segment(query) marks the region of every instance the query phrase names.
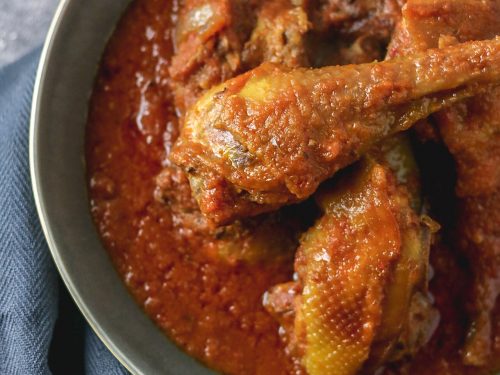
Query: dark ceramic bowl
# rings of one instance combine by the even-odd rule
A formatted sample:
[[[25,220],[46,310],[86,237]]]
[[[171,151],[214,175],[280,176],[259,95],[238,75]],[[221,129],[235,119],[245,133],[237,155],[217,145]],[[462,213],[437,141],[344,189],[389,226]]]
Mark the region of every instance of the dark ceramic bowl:
[[[166,374],[191,375],[212,373],[179,349],[156,327],[136,304],[120,279],[101,243],[91,218],[85,181],[84,140],[88,103],[100,59],[109,38],[130,0],[62,0],[46,40],[38,72],[33,101],[30,144],[31,172],[36,203],[43,229],[55,262],[66,285],[78,306],[89,323],[105,344],[123,364],[134,374]]]

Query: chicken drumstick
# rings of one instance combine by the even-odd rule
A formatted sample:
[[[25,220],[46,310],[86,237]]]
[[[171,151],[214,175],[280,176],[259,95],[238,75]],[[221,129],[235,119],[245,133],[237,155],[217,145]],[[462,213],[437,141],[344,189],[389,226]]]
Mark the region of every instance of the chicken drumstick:
[[[203,213],[218,224],[227,223],[239,217],[251,216],[303,200],[311,195],[321,182],[360,157],[370,146],[391,134],[407,129],[415,122],[442,108],[481,92],[500,81],[500,38],[488,41],[470,42],[387,61],[367,64],[311,69],[292,69],[272,64],[266,64],[211,89],[188,111],[180,136],[171,155],[172,160],[187,172],[193,193]]]

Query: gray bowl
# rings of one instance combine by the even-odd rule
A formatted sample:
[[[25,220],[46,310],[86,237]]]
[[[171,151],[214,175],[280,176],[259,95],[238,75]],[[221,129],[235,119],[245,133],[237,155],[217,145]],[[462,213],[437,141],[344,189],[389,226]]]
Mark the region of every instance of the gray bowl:
[[[34,92],[30,140],[30,157],[33,186],[38,211],[44,232],[57,267],[74,300],[93,329],[115,356],[134,374],[209,374],[213,373],[177,348],[152,322],[136,304],[120,279],[100,241],[90,215],[85,178],[84,151],[84,136],[88,104],[99,62],[109,37],[130,0],[66,0],[61,2],[53,22],[43,51]]]

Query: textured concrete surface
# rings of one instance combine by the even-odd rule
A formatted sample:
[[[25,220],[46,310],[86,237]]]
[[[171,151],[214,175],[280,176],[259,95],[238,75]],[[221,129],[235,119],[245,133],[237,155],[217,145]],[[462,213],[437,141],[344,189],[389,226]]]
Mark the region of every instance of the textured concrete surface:
[[[0,67],[12,62],[27,53],[35,47],[42,44],[49,26],[56,7],[59,2],[58,0],[0,0]]]

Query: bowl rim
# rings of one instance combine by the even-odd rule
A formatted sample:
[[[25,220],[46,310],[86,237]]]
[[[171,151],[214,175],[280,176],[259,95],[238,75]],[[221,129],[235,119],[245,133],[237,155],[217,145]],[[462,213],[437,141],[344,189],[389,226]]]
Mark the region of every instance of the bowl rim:
[[[111,339],[102,327],[93,313],[78,291],[69,274],[60,255],[52,230],[48,222],[48,216],[44,201],[41,197],[40,178],[39,176],[40,172],[37,162],[37,151],[36,147],[38,140],[37,128],[39,128],[41,107],[41,99],[44,88],[49,58],[54,51],[54,40],[58,32],[71,0],[60,0],[55,12],[48,31],[46,37],[40,57],[33,89],[29,130],[29,159],[31,183],[35,205],[40,223],[42,229],[51,254],[59,274],[61,277],[73,300],[89,325],[106,347],[123,366],[133,375],[137,375],[142,373],[132,362],[127,356]]]

